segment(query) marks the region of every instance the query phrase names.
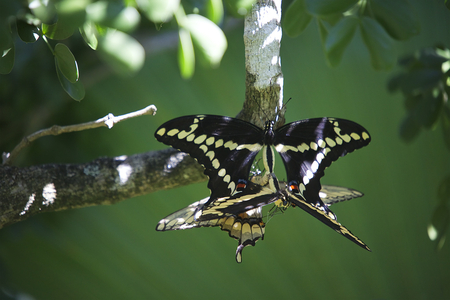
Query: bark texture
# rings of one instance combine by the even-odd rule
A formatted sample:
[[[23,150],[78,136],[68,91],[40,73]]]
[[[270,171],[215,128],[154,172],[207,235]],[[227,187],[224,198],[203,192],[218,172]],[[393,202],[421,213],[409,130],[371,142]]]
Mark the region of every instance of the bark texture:
[[[49,164],[22,168],[6,165],[0,165],[0,228],[7,225],[23,220],[38,213],[85,207],[95,205],[111,204],[137,196],[147,194],[159,190],[172,188],[206,180],[207,178],[203,173],[203,167],[188,155],[171,148],[165,150],[150,152],[128,156],[124,156],[109,158],[100,158],[85,164]]]

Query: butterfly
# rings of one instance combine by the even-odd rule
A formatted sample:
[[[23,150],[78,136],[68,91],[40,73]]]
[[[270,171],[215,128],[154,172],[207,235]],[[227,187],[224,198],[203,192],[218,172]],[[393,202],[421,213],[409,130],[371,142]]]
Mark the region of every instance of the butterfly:
[[[268,174],[273,173],[275,159],[273,148],[280,154],[286,170],[288,192],[313,206],[321,208],[332,217],[336,218],[320,198],[319,193],[321,188],[320,179],[324,174],[324,170],[341,156],[367,145],[371,139],[366,129],[357,123],[345,119],[329,118],[317,118],[301,120],[287,124],[274,130],[275,121],[267,121],[264,129],[242,120],[224,116],[210,115],[191,115],[173,119],[161,125],[155,132],[155,139],[189,154],[205,167],[204,173],[209,177],[208,186],[211,192],[209,199],[194,214],[195,219],[202,220],[213,219],[221,216],[204,213],[220,199],[224,199],[248,189],[250,168],[257,154],[262,151],[265,170]],[[271,185],[271,190],[276,194],[276,188]]]
[[[194,215],[196,210],[204,205],[210,199],[207,197],[171,214],[159,221],[156,230],[159,231],[178,230],[201,227],[213,227],[218,226],[223,230],[228,232],[230,237],[239,240],[236,252],[236,260],[239,264],[242,260],[242,252],[245,247],[250,246],[255,246],[256,241],[260,239],[264,239],[265,228],[265,224],[262,220],[262,204],[260,203],[254,208],[235,214],[232,209],[230,212],[223,212],[219,218],[202,221],[195,220]],[[235,203],[249,205],[248,201],[254,201],[255,197],[261,197],[266,198],[264,205],[271,203],[275,203],[278,207],[299,206],[304,209],[308,208],[307,213],[310,210],[309,205],[300,199],[291,199],[284,194],[276,192],[274,194],[271,189],[253,183],[258,176],[253,176],[250,182],[251,190],[255,192],[253,197],[247,193],[250,189],[240,194],[222,199],[221,203],[226,203],[232,206]],[[335,186],[324,185],[319,194],[323,202],[328,206],[335,203],[363,196],[362,192],[347,188]],[[366,245],[343,226],[335,221],[331,223],[334,229],[350,238],[350,239],[366,249],[370,250]],[[312,215],[317,214],[316,210],[312,208]],[[286,183],[280,183],[280,185],[285,187]],[[320,210],[319,215],[325,214]],[[285,202],[287,198],[289,202]]]

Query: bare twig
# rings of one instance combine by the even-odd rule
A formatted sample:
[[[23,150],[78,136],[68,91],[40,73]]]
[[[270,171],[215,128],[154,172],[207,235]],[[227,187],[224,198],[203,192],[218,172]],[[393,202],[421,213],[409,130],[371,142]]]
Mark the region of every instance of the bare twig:
[[[158,109],[154,105],[150,105],[145,108],[137,111],[122,115],[117,117],[110,113],[104,117],[94,121],[78,124],[66,126],[53,125],[52,127],[40,130],[22,139],[22,141],[9,153],[4,152],[2,155],[3,164],[11,164],[20,152],[23,149],[31,144],[32,142],[41,137],[51,135],[58,135],[64,133],[79,131],[101,127],[108,127],[110,130],[113,126],[113,125],[121,121],[132,118],[145,115],[154,115]]]

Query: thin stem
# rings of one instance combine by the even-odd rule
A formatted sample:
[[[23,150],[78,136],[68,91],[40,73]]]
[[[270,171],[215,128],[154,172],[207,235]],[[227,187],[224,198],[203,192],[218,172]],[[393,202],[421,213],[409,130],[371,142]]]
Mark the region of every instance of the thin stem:
[[[22,141],[9,153],[3,153],[2,157],[3,159],[3,164],[11,164],[18,155],[20,151],[32,143],[32,142],[41,137],[51,135],[58,135],[64,133],[79,131],[101,127],[108,127],[110,130],[113,126],[113,125],[121,121],[140,116],[145,115],[155,115],[157,109],[154,105],[150,105],[145,108],[137,111],[122,115],[117,117],[110,113],[104,117],[94,121],[78,124],[66,126],[53,125],[52,127],[40,130],[22,139]]]

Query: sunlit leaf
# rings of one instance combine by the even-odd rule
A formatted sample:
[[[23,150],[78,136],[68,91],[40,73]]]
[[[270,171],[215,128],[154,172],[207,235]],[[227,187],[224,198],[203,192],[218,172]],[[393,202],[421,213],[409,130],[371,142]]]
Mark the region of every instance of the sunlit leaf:
[[[105,35],[99,38],[98,50],[105,62],[120,75],[132,75],[141,69],[145,60],[145,50],[139,42],[129,35],[122,32],[111,29],[108,29]]]
[[[311,14],[318,15],[325,15],[338,13],[342,13],[348,10],[356,4],[359,0],[338,0],[340,1],[332,0],[306,0],[307,9]]]
[[[186,79],[191,78],[194,72],[195,66],[195,59],[194,50],[190,34],[186,29],[180,28],[179,33],[178,61],[180,70],[182,77]]]
[[[13,43],[12,43],[10,48],[2,50],[0,50],[0,74],[9,74],[12,70],[14,65],[15,53],[15,48]]]
[[[437,249],[441,249],[445,241],[445,234],[448,228],[450,217],[449,211],[447,205],[443,204],[437,206],[432,216],[431,221],[427,229],[428,235],[430,240],[437,242]]]
[[[29,0],[29,4],[28,6],[34,15],[38,18],[44,23],[48,23],[51,22],[54,17],[56,13],[56,10],[54,6],[54,1],[40,0]]]
[[[207,0],[206,3],[206,10],[208,19],[209,19],[214,22],[214,23],[219,24],[221,23],[224,15],[224,9],[222,0]]]
[[[120,2],[103,1],[99,1],[91,4],[86,7],[87,17],[90,20],[100,25],[117,29],[124,32],[128,32],[134,30],[138,25],[140,21],[140,16],[138,11],[134,7],[130,6],[124,6],[124,4]]]
[[[370,5],[371,9],[370,12],[375,18],[384,28],[391,37],[398,40],[405,40],[420,33],[420,23],[412,5],[406,0],[371,0]]]
[[[46,36],[51,39],[58,40],[62,40],[66,39],[71,36],[74,32],[75,31],[75,27],[66,24],[58,21],[57,23],[51,24],[47,24],[43,23],[42,26],[42,33]]]
[[[61,85],[66,92],[72,98],[77,101],[81,101],[84,97],[85,96],[85,92],[84,85],[80,82],[82,81],[78,81],[74,83],[70,82],[62,73],[59,68],[55,56],[55,63],[57,75]]]
[[[171,19],[173,14],[178,8],[180,4],[180,0],[135,0],[138,6],[145,14],[150,20],[156,23],[165,22]]]
[[[441,70],[442,68],[442,64],[448,61],[449,61],[449,57],[445,57],[448,55],[445,51],[440,51],[439,53],[433,48],[427,48],[420,51],[418,61],[420,61],[424,67],[435,68]],[[445,55],[445,56],[440,55],[442,54]]]
[[[333,27],[329,30],[328,35],[326,39],[325,46],[325,50],[327,57],[328,61],[332,67],[337,66],[340,62],[343,54],[348,45],[352,39],[359,22],[359,19],[354,17],[349,16],[343,18]]]
[[[56,60],[57,66],[63,75],[72,83],[78,82],[79,75],[77,63],[72,53],[68,47],[64,44],[58,43],[55,47],[54,51]]]
[[[182,26],[189,31],[198,51],[206,61],[208,63],[213,66],[217,66],[220,62],[227,47],[227,43],[226,38],[222,30],[214,23],[208,19],[202,16],[194,14],[186,15],[186,19]]]
[[[90,1],[91,0],[59,0],[55,5],[57,10],[58,18],[58,22],[66,25],[64,26],[70,26],[74,29],[78,28],[84,23],[86,14],[86,8]]]
[[[312,17],[307,10],[305,0],[296,0],[290,4],[283,17],[282,26],[284,31],[288,36],[293,37],[300,35],[311,21]]]
[[[36,26],[28,24],[28,23],[22,20],[17,20],[16,23],[17,28],[17,32],[21,40],[27,43],[32,43],[38,40],[39,38],[39,32]]]
[[[371,63],[374,69],[379,70],[386,70],[391,68],[394,66],[396,59],[396,55],[394,46],[393,41],[380,24],[376,21],[370,18],[366,17],[362,17],[360,24],[361,34],[364,42],[369,51],[371,59]]]
[[[98,33],[97,28],[93,22],[88,21],[83,24],[83,25],[79,30],[85,42],[94,50],[96,50],[98,45],[98,37],[97,39]]]

